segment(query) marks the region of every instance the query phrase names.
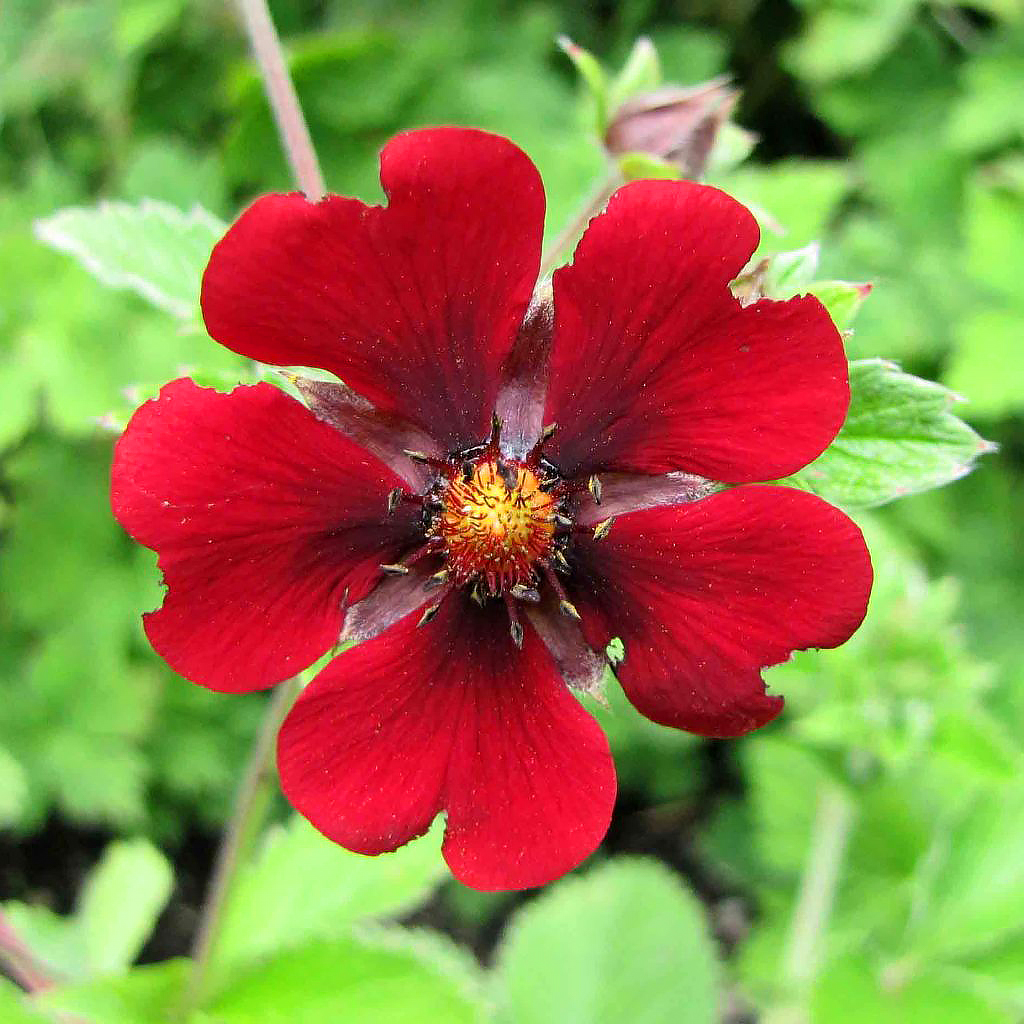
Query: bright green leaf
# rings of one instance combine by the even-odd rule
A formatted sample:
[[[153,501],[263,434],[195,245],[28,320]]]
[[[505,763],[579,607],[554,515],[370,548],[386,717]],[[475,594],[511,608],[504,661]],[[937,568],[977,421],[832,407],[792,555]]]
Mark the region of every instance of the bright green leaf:
[[[296,814],[286,828],[272,830],[257,860],[241,872],[224,921],[217,957],[223,965],[241,963],[312,939],[344,935],[356,922],[405,912],[424,901],[447,872],[439,851],[438,829],[393,853],[371,858],[350,852],[327,840]]]
[[[559,36],[558,45],[569,58],[587,86],[595,105],[595,114],[598,133],[603,137],[607,124],[609,113],[609,85],[606,72],[595,56],[565,36]]]
[[[876,964],[866,958],[845,956],[837,959],[821,980],[814,995],[812,1017],[814,1024],[898,1024],[1011,1024],[1012,1018],[989,1004],[961,980],[938,971],[922,971],[911,964]]]
[[[940,385],[903,373],[896,365],[879,359],[857,361],[850,364],[851,403],[845,424],[830,448],[818,459],[783,483],[813,491],[835,504],[848,507],[870,507],[951,482],[971,471],[977,457],[993,448],[950,411],[958,397]]]
[[[1020,358],[1024,343],[1024,318],[1019,311],[983,310],[964,320],[958,327],[958,344],[944,378],[949,387],[968,397],[972,411],[981,416],[1001,416],[1024,408],[1024,361]]]
[[[628,152],[620,155],[617,160],[622,175],[627,181],[646,180],[678,180],[682,177],[681,169],[676,165],[653,155],[641,152]]]
[[[1024,41],[1019,37],[1007,45],[971,58],[963,68],[964,94],[953,107],[947,128],[949,140],[953,147],[968,151],[982,151],[1024,137],[1024,106],[1020,101],[1020,87],[1024,77]]]
[[[820,259],[820,244],[813,242],[799,249],[779,253],[772,257],[765,276],[764,285],[765,294],[770,297],[785,298],[806,290],[813,280]]]
[[[0,747],[0,827],[9,825],[18,821],[25,805],[28,790],[24,770],[16,759],[2,747]]]
[[[31,1008],[29,1001],[17,987],[3,978],[0,978],[0,1020],[5,1024],[44,1024],[45,1017]]]
[[[1018,789],[977,800],[943,845],[940,864],[930,888],[926,909],[918,918],[913,950],[925,955],[961,956],[990,949],[1007,937],[1024,933],[1024,795]]]
[[[745,165],[715,178],[713,182],[753,210],[762,225],[761,254],[801,248],[823,237],[851,183],[849,168],[837,162],[799,160],[786,160],[767,166]]]
[[[78,981],[89,977],[81,932],[73,917],[61,917],[46,907],[10,901],[3,906],[4,913],[11,926],[20,939],[49,970],[54,977],[61,980]]]
[[[810,284],[808,291],[819,299],[826,308],[838,328],[845,329],[850,326],[872,289],[872,285],[864,283],[855,283],[844,281],[821,281]]]
[[[812,14],[803,35],[790,47],[790,62],[798,75],[815,83],[823,82],[859,71],[872,65],[895,46],[913,18],[919,0],[852,0],[845,4],[824,5]]]
[[[108,845],[99,864],[90,875],[81,894],[77,914],[83,934],[84,946],[91,970],[98,974],[116,971],[132,963],[152,930],[171,893],[173,878],[171,866],[161,852],[145,839],[115,841]]]
[[[966,209],[967,265],[971,275],[991,296],[999,298],[1015,309],[1021,309],[1021,282],[1024,278],[1024,246],[1021,241],[1024,236],[1024,189],[988,187],[976,184],[968,189]]]
[[[459,977],[453,977],[434,962],[398,945],[351,938],[313,944],[278,956],[236,980],[206,1007],[211,1020],[224,1024],[400,1024],[480,1024],[485,1013],[474,994]]]
[[[608,96],[609,107],[613,111],[625,100],[634,94],[651,90],[660,84],[662,77],[661,66],[656,48],[648,37],[640,37],[634,44],[622,68],[610,84]]]
[[[37,222],[36,231],[39,238],[52,247],[73,255],[105,285],[133,291],[157,307],[183,319],[193,319],[197,315],[201,277],[213,246],[226,229],[223,224],[198,206],[187,214],[168,204],[153,200],[145,200],[135,205],[119,202],[103,202],[94,207],[67,208]]]
[[[710,1024],[719,1020],[718,966],[700,904],[666,868],[654,862],[622,858],[559,883],[522,909],[514,919],[499,954],[499,998],[508,1019],[516,1024]]]
[[[184,960],[171,960],[156,966],[139,967],[123,974],[48,990],[39,997],[41,1005],[64,1014],[73,1015],[91,1024],[156,1024],[173,1020],[183,998],[184,984],[191,964]]]

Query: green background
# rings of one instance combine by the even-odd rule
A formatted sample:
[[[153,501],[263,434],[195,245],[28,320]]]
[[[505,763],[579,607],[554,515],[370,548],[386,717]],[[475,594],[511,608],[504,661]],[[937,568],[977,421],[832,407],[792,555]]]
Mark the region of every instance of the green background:
[[[818,277],[874,282],[847,346],[852,358],[883,356],[968,398],[956,411],[1001,448],[960,482],[855,515],[869,537],[878,578],[868,621],[840,651],[800,654],[767,677],[789,700],[781,721],[741,742],[706,742],[646,724],[615,694],[600,718],[613,740],[623,794],[603,849],[573,877],[535,897],[478,895],[447,878],[432,836],[394,858],[369,862],[326,845],[276,805],[274,826],[238,887],[209,998],[193,1022],[502,1020],[511,1024],[687,1024],[700,1022],[966,1024],[1024,1021],[1024,420],[1024,8],[1018,0],[761,0],[602,3],[339,2],[272,3],[331,191],[377,200],[376,151],[393,132],[429,123],[465,123],[503,132],[526,149],[544,174],[554,234],[603,171],[590,99],[553,39],[565,32],[616,69],[642,32],[654,39],[667,80],[690,84],[726,70],[743,90],[736,121],[761,139],[749,159],[714,179],[765,216],[765,254],[822,242]],[[172,288],[161,310],[129,291],[106,289],[77,261],[44,244],[33,225],[68,206],[152,198],[228,220],[254,194],[291,185],[233,7],[210,0],[7,0],[0,10],[0,892],[10,919],[67,986],[30,1006],[0,980],[0,1020],[48,1020],[61,1007],[97,1024],[173,1020],[210,859],[264,698],[215,696],[174,676],[146,646],[138,616],[161,600],[153,555],[133,546],[110,519],[106,494],[113,430],[158,383],[186,371],[224,383],[250,371],[191,324]],[[158,223],[127,237],[124,264],[154,262],[165,250]],[[205,258],[200,228],[192,262]]]

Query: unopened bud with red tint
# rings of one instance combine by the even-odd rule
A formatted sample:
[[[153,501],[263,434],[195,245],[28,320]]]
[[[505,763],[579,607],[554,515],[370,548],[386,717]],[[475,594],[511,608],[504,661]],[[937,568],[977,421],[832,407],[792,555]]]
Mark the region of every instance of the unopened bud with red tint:
[[[612,114],[605,134],[604,143],[610,153],[620,158],[640,154],[668,164],[686,178],[693,179],[702,177],[718,135],[734,108],[739,96],[726,77],[718,77],[707,82],[688,87],[667,85],[635,95],[623,102]]]

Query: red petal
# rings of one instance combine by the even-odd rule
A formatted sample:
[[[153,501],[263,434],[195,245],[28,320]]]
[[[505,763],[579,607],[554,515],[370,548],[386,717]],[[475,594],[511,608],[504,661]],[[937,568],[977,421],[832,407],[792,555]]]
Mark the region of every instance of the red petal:
[[[280,730],[278,758],[282,787],[290,802],[329,838],[356,852],[375,854],[392,850],[425,831],[439,810],[447,810],[447,833],[442,851],[455,876],[477,889],[517,889],[543,885],[574,867],[596,847],[607,830],[615,793],[614,767],[603,731],[567,690],[541,640],[528,625],[521,653],[511,644],[505,610],[497,601],[480,610],[461,593],[449,595],[434,621],[417,629],[418,613],[333,661],[304,692]]]
[[[581,540],[576,544],[577,572],[569,578],[589,642],[599,648],[616,635],[625,643],[625,660],[616,672],[628,697],[643,714],[657,722],[709,736],[736,736],[767,723],[782,710],[782,698],[766,696],[760,669],[786,660],[794,649],[837,647],[850,637],[864,617],[872,581],[870,559],[860,531],[846,515],[815,496],[794,489],[768,486],[731,489],[690,504],[635,512],[616,519],[604,541]]]
[[[470,129],[440,128],[399,135],[381,153],[381,180],[390,203],[385,207],[368,207],[357,201],[332,196],[315,205],[296,194],[265,196],[248,209],[215,248],[203,281],[202,308],[210,334],[229,348],[268,364],[314,366],[333,372],[382,411],[402,415],[452,449],[484,439],[496,397],[498,372],[526,310],[538,273],[545,201],[539,175],[527,156],[505,139]]]
[[[758,227],[747,209],[714,188],[683,182],[649,181],[628,185],[615,193],[605,213],[592,221],[571,264],[554,276],[556,320],[545,421],[556,421],[560,428],[545,451],[568,476],[601,468],[650,473],[684,470],[725,482],[770,480],[796,471],[821,453],[839,431],[850,399],[843,343],[823,306],[812,297],[740,307],[727,287],[758,245]]]
[[[273,685],[306,667],[338,641],[346,600],[359,601],[380,578],[379,562],[389,562],[416,538],[412,512],[404,505],[392,518],[385,515],[387,492],[401,482],[386,467],[275,387],[265,383],[220,394],[182,378],[165,386],[158,398],[141,406],[116,445],[112,477],[112,507],[119,522],[139,542],[157,551],[168,591],[161,609],[145,617],[146,632],[155,649],[183,676],[213,689],[238,693]]]

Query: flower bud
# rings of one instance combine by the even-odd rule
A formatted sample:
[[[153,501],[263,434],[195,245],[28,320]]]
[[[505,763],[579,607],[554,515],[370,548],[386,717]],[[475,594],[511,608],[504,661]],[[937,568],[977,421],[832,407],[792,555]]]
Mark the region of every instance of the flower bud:
[[[604,140],[607,150],[616,157],[642,153],[671,165],[685,178],[696,179],[702,176],[717,135],[735,106],[739,93],[729,86],[727,77],[718,77],[707,82],[689,87],[669,85],[635,95],[621,104],[611,118]]]

